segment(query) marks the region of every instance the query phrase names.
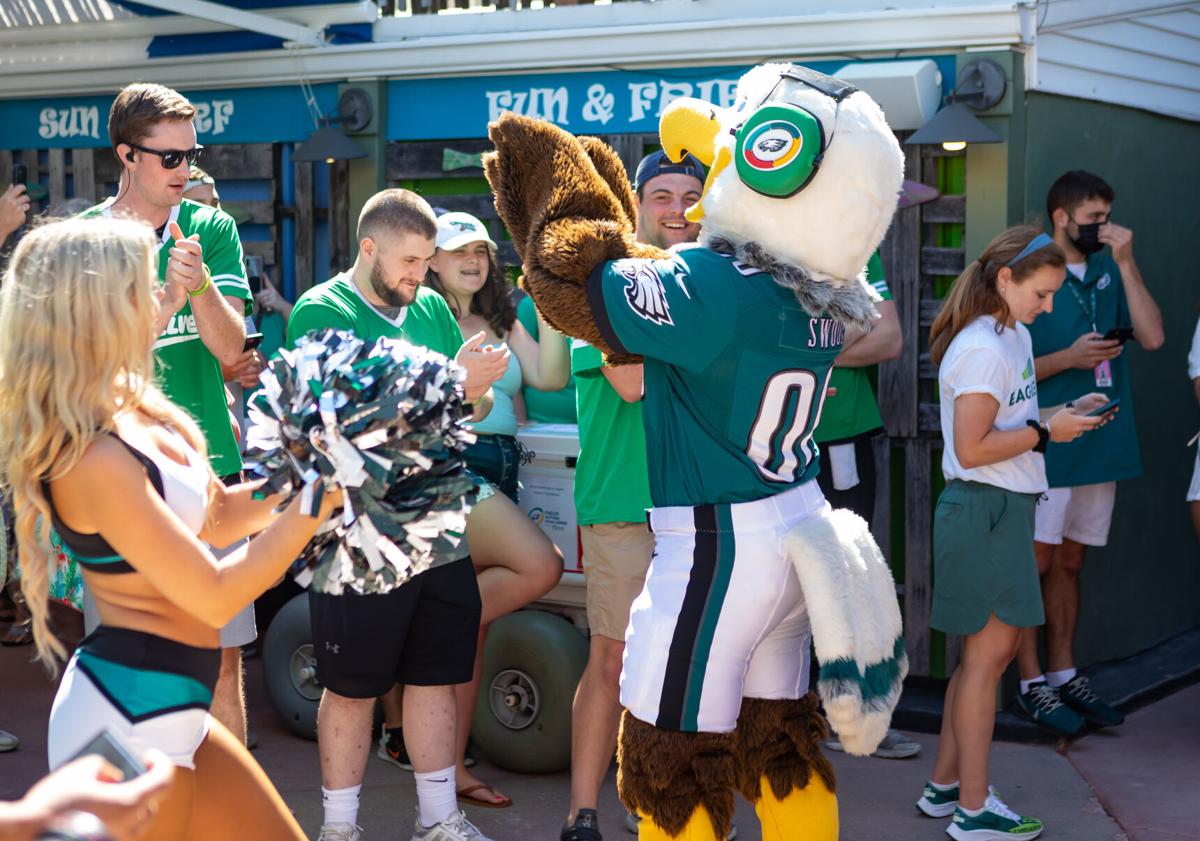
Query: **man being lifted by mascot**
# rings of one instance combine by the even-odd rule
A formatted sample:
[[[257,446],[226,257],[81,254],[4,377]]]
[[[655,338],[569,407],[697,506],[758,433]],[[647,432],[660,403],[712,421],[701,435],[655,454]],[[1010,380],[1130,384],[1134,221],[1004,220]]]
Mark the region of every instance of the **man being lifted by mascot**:
[[[907,668],[892,577],[864,522],[848,510],[831,511],[814,480],[818,465],[813,439],[834,358],[872,325],[874,294],[860,276],[893,217],[902,180],[903,157],[877,103],[848,83],[793,65],[767,63],[741,78],[734,107],[727,109],[693,99],[672,101],[660,119],[662,148],[676,161],[689,151],[710,167],[701,199],[686,215],[703,226],[699,246],[668,252],[634,241],[635,202],[624,168],[610,148],[595,138],[577,138],[549,123],[507,114],[489,127],[496,150],[485,158],[485,171],[524,266],[525,286],[553,327],[599,346],[610,365],[644,361],[644,418],[653,504],[647,519],[657,544],[645,587],[632,608],[622,676],[618,787],[623,802],[640,815],[640,839],[724,839],[732,823],[735,788],[756,806],[766,840],[832,841],[839,834],[833,772],[818,746],[826,730],[817,699],[808,692],[810,638],[820,661],[819,691],[826,715],[849,752],[868,755],[885,733]],[[567,841],[599,841],[599,831],[591,826],[565,829]]]

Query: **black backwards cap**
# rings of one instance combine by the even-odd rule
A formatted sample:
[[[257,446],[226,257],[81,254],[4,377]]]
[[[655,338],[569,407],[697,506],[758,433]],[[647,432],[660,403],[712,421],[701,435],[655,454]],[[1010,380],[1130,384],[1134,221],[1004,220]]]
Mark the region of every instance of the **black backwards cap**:
[[[706,174],[701,162],[691,154],[685,154],[682,160],[676,163],[670,160],[664,151],[659,150],[644,157],[638,165],[633,185],[635,192],[639,192],[648,181],[662,174],[683,174],[697,178],[703,184],[705,180]]]

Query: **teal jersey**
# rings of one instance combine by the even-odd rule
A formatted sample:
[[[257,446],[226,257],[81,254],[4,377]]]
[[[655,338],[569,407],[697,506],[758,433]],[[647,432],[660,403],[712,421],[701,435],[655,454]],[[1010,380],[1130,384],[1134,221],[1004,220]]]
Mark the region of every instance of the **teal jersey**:
[[[431,289],[421,286],[411,304],[402,308],[395,318],[386,315],[364,298],[348,273],[343,273],[306,291],[298,300],[288,321],[286,344],[291,348],[298,338],[313,330],[330,328],[349,331],[368,344],[380,338],[401,339],[437,352],[453,360],[463,342],[460,330],[443,297]]]
[[[525,402],[526,413],[530,421],[548,423],[577,423],[576,402],[576,381],[572,372],[565,387],[555,391],[543,391],[526,385],[522,390]],[[527,296],[519,302],[517,309],[518,318],[533,338],[540,341],[540,331],[535,306],[531,297]],[[564,336],[563,341],[570,343],[570,338]]]
[[[220,363],[202,342],[189,299],[169,321],[154,345],[159,385],[166,396],[196,420],[206,440],[210,462],[218,476],[231,475],[241,470],[242,461],[228,408]],[[186,199],[171,210],[168,220],[177,222],[184,236],[199,235],[203,263],[209,269],[212,284],[221,295],[238,298],[249,304],[251,296],[243,264],[243,251],[234,219],[223,211]],[[157,255],[158,279],[164,280],[170,249],[175,245],[168,228],[164,228]],[[84,218],[111,214],[111,199],[80,214]]]
[[[791,291],[778,285],[770,275],[705,248],[693,247],[661,260],[626,258],[600,265],[589,278],[588,293],[592,311],[603,337],[614,350],[645,357],[643,415],[652,501],[655,506],[690,506],[751,501],[780,493],[814,478],[819,467],[813,438],[833,363],[842,347],[845,329],[833,319],[813,316],[802,309]]]

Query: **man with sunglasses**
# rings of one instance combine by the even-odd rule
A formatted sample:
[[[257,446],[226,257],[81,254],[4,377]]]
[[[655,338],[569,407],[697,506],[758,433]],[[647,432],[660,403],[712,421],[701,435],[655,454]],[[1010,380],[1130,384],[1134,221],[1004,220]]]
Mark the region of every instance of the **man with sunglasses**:
[[[228,484],[241,480],[242,460],[228,410],[221,365],[233,365],[241,360],[246,333],[244,321],[251,300],[236,223],[225,211],[182,198],[201,150],[194,129],[195,107],[180,93],[159,84],[137,83],[123,88],[111,107],[108,126],[113,151],[122,169],[117,195],[84,212],[81,216],[125,216],[143,221],[155,230],[160,243],[157,258],[158,278],[172,289],[179,307],[154,345],[160,386],[166,395],[195,418],[205,437],[213,470]],[[241,711],[225,717],[225,722],[244,741],[245,723],[238,683],[226,677],[240,672],[240,647],[256,639],[253,605],[249,605],[222,630],[222,676],[215,691],[214,709]],[[90,626],[97,621],[85,601],[85,622]]]

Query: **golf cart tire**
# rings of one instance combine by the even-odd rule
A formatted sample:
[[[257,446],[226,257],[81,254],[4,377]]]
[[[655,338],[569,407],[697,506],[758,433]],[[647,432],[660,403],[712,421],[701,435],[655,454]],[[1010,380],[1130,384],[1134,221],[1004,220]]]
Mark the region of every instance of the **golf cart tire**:
[[[312,657],[313,644],[308,595],[306,591],[294,597],[281,608],[272,621],[264,638],[262,659],[265,685],[270,702],[285,724],[295,734],[309,740],[316,740],[317,716],[321,689],[314,679],[306,674],[316,665]]]
[[[491,763],[503,769],[521,773],[556,773],[570,766],[572,700],[587,661],[589,643],[571,623],[558,616],[539,610],[523,610],[499,619],[491,624],[485,644],[478,702],[473,716],[472,739]]]

